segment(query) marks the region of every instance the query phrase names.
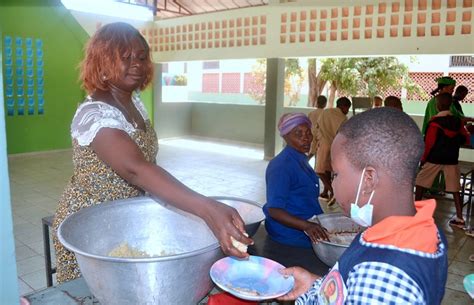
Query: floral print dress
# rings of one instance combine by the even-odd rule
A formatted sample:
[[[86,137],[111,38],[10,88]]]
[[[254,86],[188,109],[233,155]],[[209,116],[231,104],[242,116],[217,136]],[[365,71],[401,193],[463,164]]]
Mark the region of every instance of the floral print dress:
[[[56,234],[59,226],[64,219],[73,213],[87,207],[109,201],[128,198],[143,195],[144,191],[130,184],[113,171],[108,165],[101,161],[90,145],[96,135],[101,128],[113,128],[125,131],[141,150],[146,160],[154,163],[158,149],[158,143],[156,134],[151,124],[143,104],[137,97],[133,97],[133,102],[145,121],[145,130],[137,129],[127,121],[119,109],[103,102],[94,101],[89,97],[78,108],[71,124],[73,168],[73,174],[66,187],[60,199],[53,221],[53,240],[56,253],[57,283],[61,283],[80,277],[80,271],[73,253],[67,250],[59,241]]]

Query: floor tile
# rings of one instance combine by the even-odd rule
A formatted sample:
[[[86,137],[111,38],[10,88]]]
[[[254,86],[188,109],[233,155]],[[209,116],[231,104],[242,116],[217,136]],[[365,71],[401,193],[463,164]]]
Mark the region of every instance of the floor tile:
[[[43,236],[41,230],[41,226],[38,226],[36,230],[29,233],[27,233],[15,235],[15,239],[16,238],[24,244],[27,245],[29,245],[33,243],[38,242],[43,240]]]
[[[18,279],[18,283],[19,291],[20,296],[30,293],[34,291],[34,289],[33,289],[23,281],[20,279]]]
[[[38,255],[37,255],[18,261],[17,264],[17,271],[19,276],[21,276],[40,270],[44,268],[44,258]]]
[[[461,249],[456,255],[454,258],[454,260],[462,262],[469,262],[469,256],[474,254],[474,251],[470,250],[467,250]]]
[[[21,246],[15,249],[16,260],[17,262],[24,259],[32,257],[37,255],[37,253],[30,248],[26,246]]]
[[[465,292],[463,285],[463,283],[464,275],[460,275],[452,273],[451,273],[449,269],[446,287],[460,292]]]
[[[24,223],[20,224],[14,225],[14,232],[15,236],[20,235],[31,234],[38,231],[38,228],[32,224],[30,223]]]
[[[41,269],[34,272],[27,274],[21,276],[21,279],[33,289],[38,290],[46,287],[46,274],[45,269]]]
[[[444,297],[441,305],[472,305],[473,301],[466,292],[461,292],[447,288],[445,292],[445,296]]]
[[[40,242],[35,242],[28,244],[28,248],[29,247],[40,256],[44,256],[44,250],[43,241],[38,241]],[[51,243],[50,246],[52,250],[53,252],[54,250],[53,245],[51,241]]]
[[[459,275],[464,276],[468,274],[474,273],[474,263],[467,261],[469,262],[462,262],[454,260],[453,260],[449,267],[449,272]]]

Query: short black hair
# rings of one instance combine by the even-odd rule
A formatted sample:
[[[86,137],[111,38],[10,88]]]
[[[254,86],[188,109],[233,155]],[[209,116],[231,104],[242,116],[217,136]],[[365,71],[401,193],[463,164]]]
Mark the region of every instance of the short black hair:
[[[372,166],[377,169],[383,168],[397,183],[407,185],[414,186],[418,165],[424,150],[424,142],[419,128],[411,117],[403,112],[393,108],[387,107],[382,107],[369,110],[352,117],[340,127],[338,134],[344,137],[342,148],[350,163],[357,168],[361,170],[367,166]]]
[[[351,102],[347,97],[342,97],[338,98],[336,102],[336,106],[339,108],[340,107],[350,107],[352,103]]]
[[[436,105],[438,110],[441,111],[449,110],[450,107],[452,103],[452,98],[451,94],[447,93],[443,93],[436,96]]]
[[[395,108],[401,105],[402,104],[400,98],[399,98],[395,96],[389,96],[385,98],[384,102],[384,106],[387,107],[395,107]]]
[[[466,94],[468,93],[468,89],[467,87],[463,85],[460,85],[456,87],[454,95]]]
[[[327,100],[326,96],[322,95],[319,95],[317,98],[317,107],[320,108],[325,108],[327,104]]]

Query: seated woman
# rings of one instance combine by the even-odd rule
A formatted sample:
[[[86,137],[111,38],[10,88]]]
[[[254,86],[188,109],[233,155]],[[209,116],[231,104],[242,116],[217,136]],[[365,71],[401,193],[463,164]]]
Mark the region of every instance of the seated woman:
[[[323,213],[318,201],[319,191],[319,179],[308,162],[307,156],[312,142],[311,122],[304,113],[292,113],[283,115],[280,119],[278,126],[280,134],[286,142],[286,146],[269,164],[266,171],[266,181],[267,203],[262,207],[266,217],[265,226],[271,240],[284,245],[302,248],[312,248],[311,243],[327,238],[325,230],[317,224],[307,221],[313,216]]]

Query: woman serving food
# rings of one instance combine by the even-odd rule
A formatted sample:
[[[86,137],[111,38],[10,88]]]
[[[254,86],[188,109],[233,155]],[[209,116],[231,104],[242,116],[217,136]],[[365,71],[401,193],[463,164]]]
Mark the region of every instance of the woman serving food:
[[[253,241],[244,235],[244,223],[237,211],[233,208],[201,195],[188,188],[155,163],[158,146],[157,138],[144,106],[136,92],[145,88],[152,81],[153,69],[148,44],[138,30],[125,23],[112,23],[101,27],[89,41],[81,67],[81,78],[84,88],[89,94],[83,103],[79,105],[72,122],[71,128],[74,171],[59,202],[55,215],[53,226],[55,233],[63,220],[69,215],[83,208],[109,201],[139,196],[147,192],[178,208],[198,216],[204,220],[217,238],[224,252],[238,257],[247,257],[248,254],[241,252],[232,245],[231,238],[248,245]],[[65,249],[54,233],[54,242],[57,260],[57,279],[59,283],[71,280],[80,276],[80,271],[73,253]]]

